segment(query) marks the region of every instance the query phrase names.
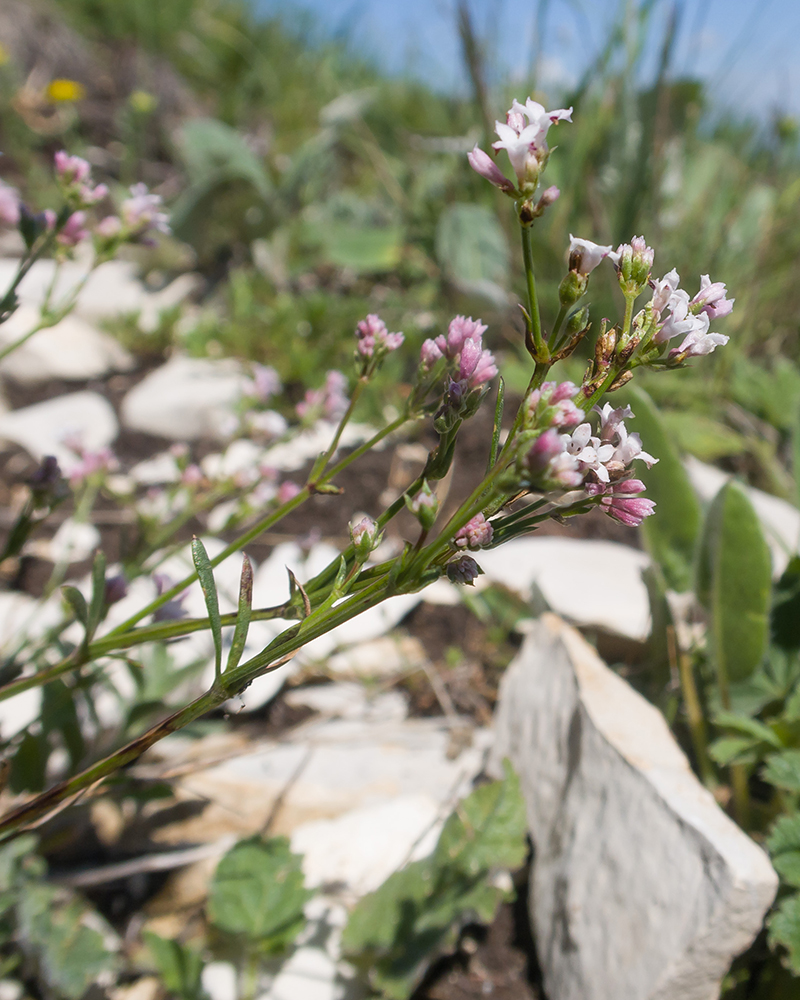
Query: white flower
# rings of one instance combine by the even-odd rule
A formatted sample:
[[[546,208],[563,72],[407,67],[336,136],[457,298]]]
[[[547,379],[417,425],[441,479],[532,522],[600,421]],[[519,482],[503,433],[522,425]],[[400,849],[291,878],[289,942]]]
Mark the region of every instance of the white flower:
[[[665,275],[662,279],[653,283],[654,293],[653,291],[652,303],[654,310],[659,313],[668,305],[673,294],[678,290],[679,286],[680,278],[677,270],[673,269]]]
[[[612,252],[612,246],[599,245],[591,241],[577,238],[570,234],[570,245],[569,250],[570,268],[576,270],[583,275],[587,275],[597,267],[603,259]]]
[[[508,114],[506,123],[496,122],[495,129],[499,139],[492,145],[495,150],[505,149],[520,185],[527,184],[535,184],[538,177],[542,155],[547,152],[546,135],[551,125],[561,120],[571,121],[572,108],[547,112],[543,106],[529,98],[524,106],[515,100]]]
[[[687,358],[707,355],[713,352],[717,346],[725,345],[729,340],[728,336],[716,333],[706,333],[708,326],[708,318],[705,313],[701,316],[706,320],[705,331],[698,329],[692,330],[678,348],[672,351],[670,355],[681,354]]]

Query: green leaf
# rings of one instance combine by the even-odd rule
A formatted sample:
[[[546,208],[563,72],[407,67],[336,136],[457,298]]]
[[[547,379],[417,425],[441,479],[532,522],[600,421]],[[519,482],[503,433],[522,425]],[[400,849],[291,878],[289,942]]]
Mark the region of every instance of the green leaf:
[[[89,615],[88,607],[85,599],[83,595],[76,587],[69,585],[65,585],[61,587],[62,595],[78,621],[87,629],[88,625]]]
[[[741,454],[747,450],[747,443],[744,437],[724,424],[712,418],[696,412],[678,411],[664,411],[662,418],[667,431],[677,442],[681,449],[706,462],[713,462],[722,458]]]
[[[367,227],[338,222],[331,222],[326,224],[319,234],[325,255],[329,262],[339,267],[348,268],[359,274],[381,273],[395,270],[402,259],[404,235],[404,228],[400,226]]]
[[[176,940],[163,938],[152,932],[146,931],[143,936],[151,954],[164,987],[184,1000],[203,1000],[207,995],[202,986],[203,959],[199,951],[183,945]]]
[[[46,736],[42,733],[34,734],[28,731],[21,741],[12,760],[9,782],[9,786],[13,792],[18,793],[25,791],[38,792],[44,790],[46,769],[50,751]]]
[[[760,664],[766,650],[768,634],[768,615],[771,586],[771,563],[769,550],[756,514],[747,496],[735,482],[728,482],[717,494],[708,510],[700,552],[697,592],[711,615],[709,635],[711,653],[721,691],[726,692],[730,682],[746,680]]]
[[[800,887],[800,850],[782,852],[773,858],[773,865],[780,876],[783,882],[795,888]]]
[[[482,295],[494,302],[506,304],[506,290],[509,274],[509,252],[504,233],[493,211],[482,205],[456,203],[444,208],[437,224],[435,246],[437,259],[445,274],[457,287],[466,293]]]
[[[771,615],[771,635],[773,643],[786,650],[800,650],[800,556],[795,555],[790,561],[774,588]]]
[[[237,618],[226,667],[226,671],[233,670],[238,664],[244,651],[252,613],[253,572],[249,557],[244,553],[240,583]]]
[[[762,779],[780,788],[789,791],[800,791],[800,750],[790,749],[777,754],[770,755],[762,772]]]
[[[763,742],[776,749],[783,749],[783,743],[772,728],[757,720],[737,713],[722,711],[713,718],[716,726],[738,732],[759,742]]]
[[[238,842],[220,861],[210,887],[208,905],[209,918],[218,928],[232,934],[242,935],[272,951],[283,951],[294,939],[305,923],[303,906],[312,893],[305,889],[300,856],[292,853],[287,839],[283,837],[264,840],[258,836]]]
[[[786,963],[793,972],[800,975],[800,895],[794,893],[781,901],[777,909],[768,920],[769,942],[771,947],[783,946],[787,951]]]
[[[758,741],[744,737],[723,737],[713,742],[708,749],[709,754],[715,762],[721,766],[727,766],[733,763],[749,763],[755,760],[754,750],[758,745]]]
[[[102,918],[76,897],[46,884],[29,883],[17,906],[19,933],[27,948],[36,953],[40,974],[47,984],[66,1000],[80,1000],[87,988],[113,969],[115,956],[105,942],[113,936],[109,928],[104,928],[104,933],[94,928],[98,924],[103,925]]]
[[[788,851],[800,851],[800,811],[779,816],[766,841],[771,856]]]
[[[44,733],[59,732],[62,736],[74,767],[78,765],[84,753],[84,741],[74,699],[74,690],[68,687],[59,678],[43,686],[43,692],[41,719]]]
[[[221,621],[217,591],[209,558],[206,550],[200,538],[194,537],[191,546],[193,560],[207,608],[215,649],[215,676],[219,677],[221,670],[222,642]]]
[[[480,786],[465,799],[445,823],[434,854],[434,862],[440,865],[453,864],[469,876],[491,868],[516,869],[523,863],[527,853],[526,835],[527,829],[524,801],[520,791],[519,780],[507,760],[504,764],[505,779]]]
[[[92,568],[92,593],[88,613],[86,641],[90,642],[102,618],[105,609],[106,569],[106,558],[104,553],[98,549],[95,555]]]
[[[649,470],[637,464],[637,475],[646,485],[648,498],[656,502],[655,513],[644,521],[641,530],[646,549],[662,569],[668,586],[674,590],[685,591],[690,589],[695,555],[695,549],[701,527],[701,507],[671,435],[666,430],[659,411],[648,395],[640,389],[630,388],[625,395],[635,414],[634,419],[628,422],[633,431],[639,433],[645,450],[660,460]]]

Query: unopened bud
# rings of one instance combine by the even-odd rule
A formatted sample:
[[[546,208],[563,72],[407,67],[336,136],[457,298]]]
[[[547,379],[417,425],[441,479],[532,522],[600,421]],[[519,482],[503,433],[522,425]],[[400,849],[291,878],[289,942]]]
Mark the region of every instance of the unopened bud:
[[[589,319],[589,307],[583,307],[571,316],[567,324],[566,329],[568,334],[573,335],[582,332],[587,326]]]
[[[562,308],[567,309],[576,303],[585,292],[588,284],[588,274],[582,274],[576,269],[571,269],[559,285],[559,300]]]
[[[473,585],[475,579],[483,572],[473,558],[467,555],[460,555],[447,564],[447,573],[448,577],[452,583],[460,584]]]
[[[424,531],[428,531],[433,527],[438,513],[439,501],[425,480],[420,490],[412,499],[405,495],[405,503],[410,512],[416,517]]]
[[[357,558],[361,560],[366,559],[370,553],[380,542],[382,534],[378,532],[378,526],[372,518],[366,516],[355,524],[350,526],[350,534]]]
[[[483,513],[479,513],[458,531],[454,537],[454,544],[460,548],[478,549],[491,543],[493,536],[493,526],[487,522]]]
[[[614,253],[608,254],[617,267],[620,283],[624,292],[637,294],[647,285],[654,259],[654,250],[648,246],[644,237],[634,237],[630,244],[621,244]]]

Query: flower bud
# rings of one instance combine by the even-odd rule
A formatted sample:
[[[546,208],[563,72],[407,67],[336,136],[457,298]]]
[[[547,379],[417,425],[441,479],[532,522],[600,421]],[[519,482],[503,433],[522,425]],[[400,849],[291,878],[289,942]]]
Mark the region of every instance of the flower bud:
[[[456,547],[475,550],[491,544],[493,536],[493,526],[487,522],[483,513],[479,513],[458,530],[454,538],[454,543]]]
[[[457,557],[447,564],[447,573],[448,577],[452,583],[459,584],[473,585],[475,579],[483,572],[473,558],[464,554]]]
[[[559,301],[562,308],[567,309],[578,301],[585,292],[588,284],[588,274],[583,274],[576,270],[571,269],[559,285]]]
[[[412,499],[405,495],[405,503],[410,512],[416,517],[424,531],[428,531],[433,527],[438,513],[439,503],[438,499],[425,480],[421,489]]]
[[[639,236],[633,238],[630,244],[621,244],[616,251],[608,254],[617,267],[620,284],[626,294],[637,294],[647,285],[654,259],[654,250],[648,246],[644,237]]]
[[[359,561],[366,560],[370,553],[380,542],[383,536],[379,533],[377,524],[372,518],[366,516],[355,524],[350,526],[350,533],[356,556]]]

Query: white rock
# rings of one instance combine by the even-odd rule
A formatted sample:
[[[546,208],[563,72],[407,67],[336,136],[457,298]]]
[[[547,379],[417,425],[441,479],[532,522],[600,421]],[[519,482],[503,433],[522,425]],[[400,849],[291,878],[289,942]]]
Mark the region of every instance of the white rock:
[[[54,326],[39,331],[0,363],[0,373],[8,375],[21,382],[30,384],[51,379],[79,380],[102,377],[113,371],[130,371],[134,366],[134,359],[113,337],[100,331],[75,314],[66,317]],[[39,311],[35,307],[22,305],[0,328],[0,347],[4,347],[34,328],[39,320]]]
[[[293,437],[288,441],[271,446],[263,453],[263,463],[269,467],[288,472],[301,469],[329,447],[337,425],[326,421],[318,421],[317,423]],[[343,431],[338,448],[357,446],[374,434],[374,429],[368,425],[349,422]]]
[[[92,524],[76,521],[72,518],[68,518],[59,527],[51,539],[36,539],[26,547],[26,551],[42,559],[48,560],[56,564],[66,564],[80,562],[90,557],[101,544],[101,536],[99,530]]]
[[[388,678],[421,666],[425,659],[424,650],[419,642],[411,636],[385,636],[374,640],[357,644],[330,657],[327,662],[327,670],[332,674],[338,676],[366,678]]]
[[[37,602],[27,594],[16,592],[9,591],[0,593],[0,650],[5,650],[19,633],[25,622],[30,619],[37,606]]]
[[[236,968],[232,963],[220,961],[214,961],[206,964],[203,969],[201,979],[203,988],[212,1000],[238,1000],[237,976]]]
[[[18,444],[39,460],[48,455],[54,455],[66,474],[79,463],[79,459],[64,443],[65,439],[77,438],[85,449],[93,451],[110,446],[117,436],[118,425],[112,405],[101,395],[87,390],[62,396],[3,414],[0,418],[0,438]]]
[[[790,558],[800,547],[800,510],[788,502],[772,495],[742,484],[761,522],[772,554],[774,575],[778,576],[783,572]],[[721,470],[690,457],[686,461],[686,467],[692,484],[703,501],[710,502],[731,476]]]
[[[29,689],[0,702],[0,734],[4,740],[11,738],[39,718],[41,712],[42,698],[42,689],[37,687]]]
[[[440,806],[430,797],[422,795],[404,795],[385,802],[356,809],[332,820],[319,820],[301,825],[293,832],[291,840],[292,850],[303,855],[303,867],[308,887],[332,890],[341,885],[358,898],[376,889],[392,874],[409,861],[428,856],[435,846],[443,819]]]
[[[206,437],[221,439],[229,432],[235,404],[244,391],[247,379],[241,365],[233,359],[209,360],[176,355],[137,384],[123,399],[121,411],[123,423],[132,429],[174,440],[186,441]]]
[[[180,470],[174,457],[168,450],[157,454],[150,458],[138,463],[130,469],[130,475],[134,482],[143,485],[158,485],[176,483],[180,478]]]
[[[502,679],[492,768],[509,755],[521,778],[535,850],[531,899],[538,953],[548,997],[559,1000],[714,1000],[732,958],[752,942],[774,897],[778,879],[765,854],[719,808],[710,793],[697,780],[659,712],[605,666],[579,634],[549,613],[533,625],[522,649]]]
[[[407,701],[399,691],[388,691],[372,696],[363,685],[355,683],[338,682],[334,683],[297,688],[286,693],[283,701],[294,707],[307,707],[327,717],[373,721],[399,721],[407,716]]]
[[[651,561],[645,553],[614,542],[554,537],[516,539],[500,547],[476,554],[478,562],[485,574],[476,583],[484,586],[489,582],[501,584],[527,597],[533,584],[538,586],[552,610],[580,625],[591,625],[640,641],[646,640],[649,634],[649,599],[641,574]]]

